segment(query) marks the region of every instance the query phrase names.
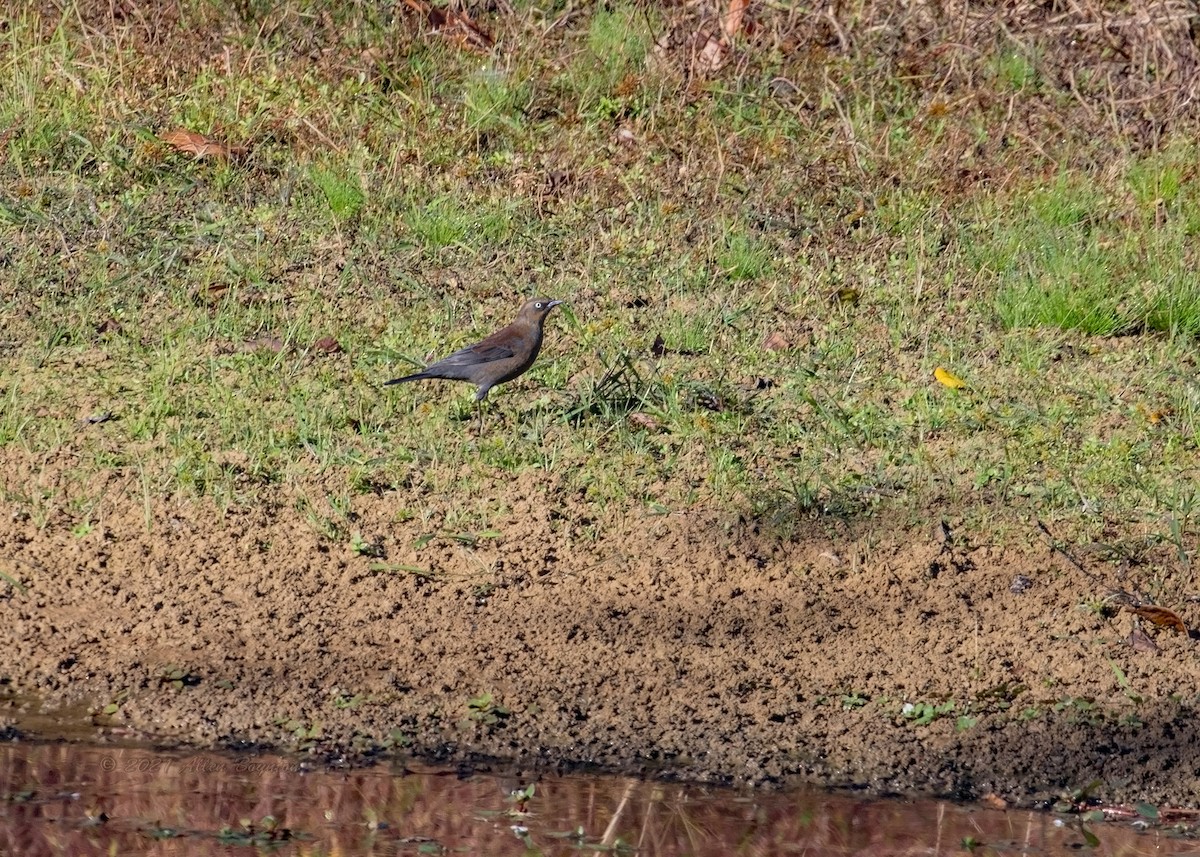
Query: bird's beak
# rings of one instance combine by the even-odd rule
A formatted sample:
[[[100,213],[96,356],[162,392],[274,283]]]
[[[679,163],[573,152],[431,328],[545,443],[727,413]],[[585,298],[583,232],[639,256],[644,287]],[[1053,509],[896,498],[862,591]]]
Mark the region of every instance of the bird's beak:
[[[565,302],[562,300],[552,300],[548,302],[547,308],[552,308],[559,305]]]

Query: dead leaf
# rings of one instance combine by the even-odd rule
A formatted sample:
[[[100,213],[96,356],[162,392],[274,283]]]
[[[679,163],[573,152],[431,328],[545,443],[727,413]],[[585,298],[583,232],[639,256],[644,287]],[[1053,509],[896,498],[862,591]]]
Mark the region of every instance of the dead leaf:
[[[228,294],[231,286],[227,283],[211,283],[206,286],[202,286],[198,289],[195,300],[199,303],[214,306],[222,301]]]
[[[1157,409],[1152,409],[1143,404],[1139,403],[1136,407],[1136,411],[1152,425],[1157,425],[1163,422],[1173,415],[1173,411],[1170,407],[1166,407]]]
[[[767,351],[781,351],[788,350],[791,346],[790,342],[778,331],[772,331],[765,339],[763,343],[762,348]]]
[[[160,136],[159,139],[177,150],[194,156],[198,159],[209,157],[213,157],[226,159],[244,153],[244,147],[235,147],[228,144],[212,140],[199,133],[183,128],[179,128]]]
[[[1135,651],[1150,654],[1158,654],[1160,650],[1156,643],[1143,631],[1139,628],[1134,628],[1126,641]]]
[[[980,802],[986,806],[995,809],[1005,809],[1008,805],[1004,799],[993,793],[989,792],[980,798]]]
[[[640,91],[642,83],[641,79],[638,75],[631,73],[627,73],[614,89],[614,95],[620,98],[627,98],[636,94]]]
[[[557,169],[549,171],[546,175],[544,185],[545,192],[549,194],[553,194],[569,184],[571,180],[571,174],[565,170]]]
[[[424,0],[404,0],[406,6],[426,18],[431,30],[447,37],[458,43],[460,47],[477,52],[489,52],[494,44],[494,38],[484,31],[465,13],[448,7],[444,8],[435,7]]]
[[[722,17],[722,28],[725,39],[731,39],[741,28],[744,14],[749,4],[749,0],[730,0],[727,11]]]
[[[113,334],[118,334],[122,332],[122,328],[119,322],[111,317],[106,318],[96,326],[96,331],[98,335]]]
[[[629,414],[628,420],[634,427],[651,431],[657,431],[661,427],[659,421],[651,415],[641,412],[634,412]]]
[[[715,38],[710,38],[700,52],[697,58],[697,63],[703,71],[712,72],[717,70],[725,63],[724,46]]]
[[[849,286],[845,286],[836,290],[831,297],[834,302],[852,306],[857,306],[861,297],[860,291],[856,288]]]
[[[314,349],[328,354],[341,353],[343,349],[335,338],[327,336],[319,339],[313,345]]]
[[[1171,610],[1153,605],[1126,605],[1126,609],[1138,616],[1147,620],[1156,626],[1172,628],[1187,636],[1188,630],[1185,624],[1178,614]]]
[[[1026,575],[1016,574],[1010,582],[1009,591],[1015,594],[1023,594],[1029,590],[1033,585],[1033,581]]]
[[[284,344],[282,340],[275,336],[263,335],[244,342],[241,348],[242,351],[258,351],[263,350],[275,353],[282,351]]]
[[[96,411],[84,417],[78,421],[79,426],[96,425],[108,422],[114,419],[114,415],[108,411]]]
[[[963,380],[941,367],[937,367],[934,372],[934,376],[937,381],[948,388],[953,389],[961,389],[966,387],[966,384]]]
[[[859,225],[867,213],[865,202],[860,199],[855,210],[849,214],[843,217],[843,221],[849,226],[854,227]]]

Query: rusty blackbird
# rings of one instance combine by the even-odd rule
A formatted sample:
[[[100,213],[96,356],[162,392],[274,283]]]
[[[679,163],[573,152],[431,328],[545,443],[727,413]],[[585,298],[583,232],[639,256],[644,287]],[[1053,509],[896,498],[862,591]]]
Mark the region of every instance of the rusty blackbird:
[[[513,322],[477,343],[455,352],[416,373],[388,381],[384,385],[427,379],[443,379],[467,381],[476,385],[475,402],[482,402],[494,386],[512,380],[528,370],[537,357],[542,343],[544,322],[550,311],[563,301],[535,297],[524,304]]]

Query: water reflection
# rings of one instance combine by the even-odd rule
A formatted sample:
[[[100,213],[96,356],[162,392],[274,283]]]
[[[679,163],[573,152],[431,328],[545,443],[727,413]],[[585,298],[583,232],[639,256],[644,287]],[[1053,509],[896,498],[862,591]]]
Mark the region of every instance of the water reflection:
[[[293,758],[270,756],[187,755],[63,744],[0,744],[0,855],[230,855],[230,846],[256,847],[279,855],[373,855],[465,853],[492,857],[610,853],[623,847],[642,855],[913,855],[964,854],[964,839],[979,843],[976,854],[1075,854],[1086,842],[1080,830],[1057,826],[1049,815],[965,808],[933,801],[877,801],[823,793],[745,793],[706,787],[669,785],[612,777],[542,777],[523,815],[509,791],[522,784],[484,776],[463,779],[440,773],[396,773],[385,768],[304,771]],[[1196,854],[1196,844],[1111,824],[1093,828],[1101,843],[1087,853],[1099,855]]]

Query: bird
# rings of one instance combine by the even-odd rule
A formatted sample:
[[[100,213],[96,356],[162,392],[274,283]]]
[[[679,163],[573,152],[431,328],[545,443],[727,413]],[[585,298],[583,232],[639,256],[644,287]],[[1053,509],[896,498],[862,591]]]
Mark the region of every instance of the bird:
[[[455,352],[432,364],[421,371],[385,382],[384,386],[419,380],[441,379],[466,381],[477,385],[474,402],[481,404],[493,387],[512,380],[527,371],[536,359],[542,345],[545,319],[554,307],[560,305],[564,301],[540,297],[526,301],[513,322],[478,342]]]

